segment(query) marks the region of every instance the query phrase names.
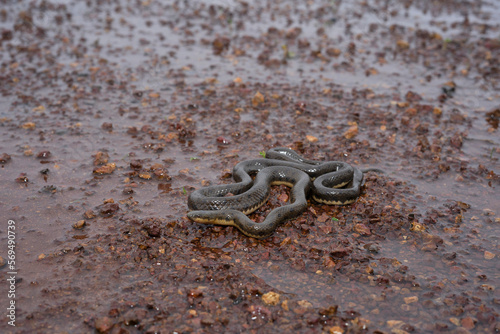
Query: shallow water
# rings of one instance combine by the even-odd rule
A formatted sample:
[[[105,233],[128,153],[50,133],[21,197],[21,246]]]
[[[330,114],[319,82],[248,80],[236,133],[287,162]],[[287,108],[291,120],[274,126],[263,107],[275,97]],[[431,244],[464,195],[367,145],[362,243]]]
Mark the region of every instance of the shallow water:
[[[417,1],[386,5],[384,1],[246,2],[214,1],[137,2],[117,1],[80,2],[6,3],[0,14],[1,43],[0,62],[0,155],[6,153],[0,172],[0,241],[7,246],[7,221],[16,221],[16,331],[1,317],[0,326],[7,332],[57,331],[200,332],[290,331],[297,332],[498,332],[499,181],[500,137],[489,114],[498,108],[499,25],[495,18],[500,12],[497,2]],[[232,166],[274,146],[290,146],[312,160],[343,160],[358,166],[384,168],[385,175],[367,174],[362,197],[353,205],[342,207],[321,206],[311,201],[308,212],[279,228],[274,236],[264,241],[251,240],[232,228],[195,225],[186,218],[188,192],[205,185],[229,182]],[[285,197],[286,187],[275,187],[270,202],[251,217],[260,220]],[[111,162],[116,169],[101,175],[93,171]],[[7,296],[7,282],[1,279],[0,292]],[[269,292],[278,293],[279,301],[266,299]],[[109,154],[108,162],[97,158],[98,152]],[[83,219],[86,225],[80,229],[72,226]],[[0,257],[7,259],[7,248],[2,246]],[[7,276],[7,265],[0,269]]]

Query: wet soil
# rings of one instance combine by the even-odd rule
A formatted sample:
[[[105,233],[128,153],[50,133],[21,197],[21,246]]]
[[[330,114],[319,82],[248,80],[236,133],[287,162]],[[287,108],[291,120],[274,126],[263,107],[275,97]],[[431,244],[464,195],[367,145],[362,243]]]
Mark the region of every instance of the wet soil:
[[[500,331],[499,312],[500,155],[499,116],[500,5],[493,1],[316,1],[300,2],[274,1],[7,1],[0,8],[0,274],[1,308],[7,308],[7,221],[16,223],[16,328],[10,326],[2,310],[0,330],[7,333],[157,333],[247,332],[252,333],[488,333]],[[188,193],[209,184],[230,183],[232,166],[274,146],[289,146],[311,160],[342,160],[357,166],[384,168],[385,174],[367,173],[361,197],[351,206],[327,206],[311,202],[306,213],[278,228],[274,236],[262,241],[246,237],[231,227],[197,225],[186,218]],[[270,201],[250,217],[257,221],[288,199],[288,187],[274,187]]]

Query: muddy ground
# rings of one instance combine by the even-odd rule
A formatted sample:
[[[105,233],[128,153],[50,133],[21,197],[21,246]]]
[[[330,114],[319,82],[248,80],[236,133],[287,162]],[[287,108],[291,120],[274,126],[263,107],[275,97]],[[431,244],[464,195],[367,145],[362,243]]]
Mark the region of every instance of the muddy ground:
[[[235,332],[262,333],[490,333],[500,331],[499,259],[500,205],[499,81],[500,77],[500,3],[493,1],[306,1],[33,1],[0,1],[0,269],[1,333],[184,333]],[[199,225],[186,219],[188,193],[205,185],[231,182],[232,167],[240,161],[260,157],[259,153],[276,146],[289,146],[312,160],[342,160],[356,166],[384,168],[385,174],[367,173],[359,201],[346,207],[311,204],[303,215],[281,226],[271,238],[261,241],[246,237],[233,228]],[[261,222],[271,209],[287,202],[289,188],[277,185],[269,202],[250,217]],[[15,263],[9,264],[9,226],[15,226]],[[15,328],[6,308],[15,301]],[[15,285],[6,280],[14,275]]]

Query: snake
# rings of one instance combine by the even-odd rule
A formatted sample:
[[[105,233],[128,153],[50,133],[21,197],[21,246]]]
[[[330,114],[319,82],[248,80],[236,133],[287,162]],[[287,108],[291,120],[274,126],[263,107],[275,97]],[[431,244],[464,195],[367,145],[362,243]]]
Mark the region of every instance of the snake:
[[[341,161],[326,161],[322,162],[306,159],[293,150],[285,147],[276,147],[268,150],[265,154],[265,158],[253,159],[240,162],[233,169],[233,178],[236,183],[210,186],[194,190],[188,197],[188,207],[191,211],[186,216],[196,223],[233,226],[245,235],[257,239],[263,239],[272,235],[278,226],[289,220],[297,217],[307,209],[307,200],[309,196],[318,203],[330,205],[345,205],[353,203],[360,196],[363,174],[369,171],[384,172],[375,168],[359,169]],[[261,224],[254,222],[246,216],[258,209],[269,199],[272,185],[285,185],[291,188],[289,204],[273,209]]]

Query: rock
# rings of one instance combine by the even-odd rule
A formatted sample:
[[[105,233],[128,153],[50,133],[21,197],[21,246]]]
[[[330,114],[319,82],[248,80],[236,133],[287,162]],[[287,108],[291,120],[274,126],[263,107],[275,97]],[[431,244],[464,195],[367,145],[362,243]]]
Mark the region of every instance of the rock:
[[[257,91],[253,98],[252,99],[252,105],[255,107],[259,106],[260,104],[264,103],[265,99],[263,94],[258,91]]]
[[[72,225],[74,229],[82,229],[84,228],[86,224],[85,220],[79,220],[79,221]]]
[[[113,325],[113,320],[108,317],[104,317],[96,319],[95,323],[95,327],[96,329],[99,333],[103,333],[107,332],[111,329]]]
[[[99,152],[96,153],[93,164],[95,165],[93,166],[103,165],[107,163],[108,163],[109,158],[109,154],[108,153],[99,151]]]
[[[84,218],[88,219],[92,219],[96,217],[96,216],[95,212],[91,209],[89,209],[83,214]]]
[[[404,298],[404,302],[407,304],[413,303],[418,301],[418,296],[410,296],[412,297],[408,297]]]
[[[354,230],[358,233],[362,235],[367,235],[365,236],[371,235],[371,233],[370,228],[369,228],[364,224],[359,223],[354,226]]]
[[[51,152],[49,151],[42,151],[37,154],[37,158],[41,159],[45,159],[50,157],[51,156]]]
[[[3,153],[0,157],[0,163],[3,164],[4,164],[11,160],[11,156],[5,153]]]
[[[112,215],[116,213],[119,209],[119,205],[115,203],[109,203],[102,205],[100,209],[100,214],[107,217]]]
[[[475,321],[470,317],[465,317],[467,318],[463,318],[461,321],[462,326],[467,329],[473,329],[475,326]]]
[[[262,297],[262,299],[265,304],[274,306],[278,304],[280,300],[280,294],[279,294],[275,292],[267,292],[269,293],[265,293]]]
[[[116,168],[116,164],[114,163],[109,163],[103,166],[94,168],[93,173],[94,174],[100,175],[105,174],[111,174]]]

